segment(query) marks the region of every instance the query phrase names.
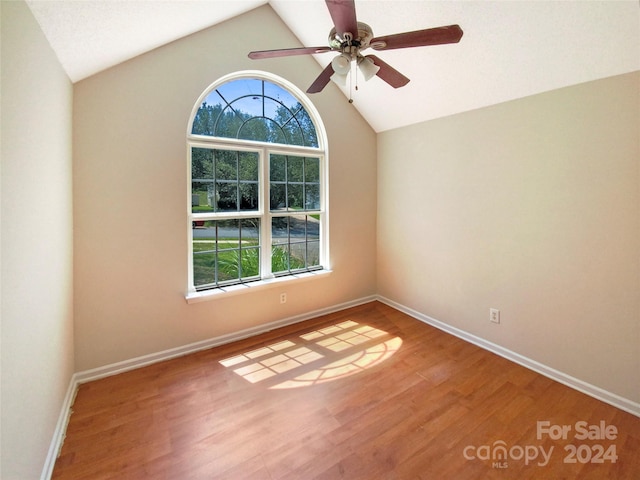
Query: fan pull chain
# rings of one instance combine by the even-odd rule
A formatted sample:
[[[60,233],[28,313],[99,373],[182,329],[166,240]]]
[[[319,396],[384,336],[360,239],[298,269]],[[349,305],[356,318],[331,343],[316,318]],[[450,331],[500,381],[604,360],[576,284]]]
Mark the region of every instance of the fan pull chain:
[[[352,67],[351,71],[351,75],[349,75],[349,103],[353,103],[353,78],[354,76],[356,80],[356,84],[355,88],[356,92],[358,91],[358,67],[354,68]]]
[[[352,69],[349,76],[349,85],[350,93],[348,102],[351,104],[353,103],[353,97],[352,99],[353,89],[353,79],[354,75],[357,75],[357,67],[354,71],[353,67]],[[356,92],[358,90],[357,81],[357,76],[356,79],[356,83],[355,88]]]

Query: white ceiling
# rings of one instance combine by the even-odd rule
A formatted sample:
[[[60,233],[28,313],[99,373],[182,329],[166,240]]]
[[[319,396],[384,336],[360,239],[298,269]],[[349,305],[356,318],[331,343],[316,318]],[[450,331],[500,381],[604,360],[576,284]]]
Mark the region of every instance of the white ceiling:
[[[592,80],[640,70],[640,3],[636,0],[475,1],[355,0],[358,20],[369,24],[377,36],[459,23],[465,33],[459,44],[375,52],[378,56],[410,78],[409,85],[394,90],[377,77],[360,85],[358,91],[345,90],[345,96],[354,98],[354,105],[375,130],[379,132]],[[128,59],[187,35],[219,23],[268,2],[304,46],[325,46],[332,21],[323,0],[85,0],[26,0],[72,82],[76,82]],[[274,45],[265,37],[262,45],[247,45],[247,50],[295,47],[299,45]],[[334,54],[315,55],[322,68],[329,63]],[[309,74],[309,85],[319,71]]]

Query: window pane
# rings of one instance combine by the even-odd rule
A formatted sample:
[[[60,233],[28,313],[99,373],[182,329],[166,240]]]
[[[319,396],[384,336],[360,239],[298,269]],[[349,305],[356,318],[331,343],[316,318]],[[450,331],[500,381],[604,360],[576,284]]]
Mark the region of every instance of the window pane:
[[[241,250],[242,266],[242,278],[249,278],[259,276],[260,272],[260,248],[246,248]]]
[[[239,152],[239,161],[240,163],[239,168],[240,180],[247,181],[252,181],[257,182],[259,178],[259,158],[258,153],[254,152]]]
[[[215,120],[213,124],[213,131],[212,135],[215,136],[229,138],[237,138],[237,134],[241,127],[243,122],[242,118],[230,108],[226,107],[225,106],[223,111],[221,104],[220,109],[221,112]]]
[[[216,150],[215,167],[215,178],[218,180],[238,180],[238,152],[232,151]]]
[[[248,117],[248,118],[255,117],[259,118],[264,116],[263,103],[263,97],[261,96],[259,90],[254,94],[228,98],[234,110]],[[237,96],[240,92],[236,92]]]
[[[240,220],[241,234],[242,244],[243,248],[246,247],[250,247],[259,246],[260,234],[260,224],[259,219],[253,218],[249,219],[244,219]]]
[[[316,267],[320,265],[320,215],[307,215],[307,268]]]
[[[320,265],[320,241],[309,241],[307,247],[307,268],[316,267]]]
[[[257,118],[245,119],[235,137],[241,139],[265,142],[269,142],[271,130],[269,127],[269,123],[267,119],[260,117],[255,117]]]
[[[287,137],[287,144],[298,145],[305,145],[305,136],[303,131],[297,121],[295,119],[287,123],[286,122],[284,131]]]
[[[286,209],[286,184],[277,184],[271,183],[270,200],[270,210],[273,211],[282,210]]]
[[[194,118],[192,130],[193,134],[255,140],[269,142],[318,147],[316,130],[307,112],[293,95],[282,87],[267,81],[259,79],[244,78],[231,81],[219,86],[208,94]]]
[[[240,206],[240,210],[259,210],[259,157],[257,152],[239,152],[239,172]]]
[[[318,241],[320,238],[320,215],[306,215],[306,225],[307,239],[310,241]]]
[[[217,286],[260,278],[260,219],[251,219],[237,219],[213,221],[195,221],[192,226],[193,242],[194,284],[197,287],[206,287]]]
[[[208,149],[198,148],[192,148],[191,158],[192,176],[192,199],[191,203],[193,212],[207,212],[213,210],[211,201],[213,190],[213,151]]]
[[[271,267],[274,274],[285,272],[287,272],[290,270],[289,263],[289,250],[288,245],[272,245],[272,263]]]
[[[192,134],[212,136],[214,132],[214,123],[220,113],[221,109],[219,105],[214,106],[209,104],[208,105],[206,100],[199,108],[197,113],[193,121],[192,130]]]
[[[238,197],[238,188],[237,183],[218,181],[216,184],[217,196],[216,194],[218,210],[221,211],[237,211],[238,209],[237,201]]]
[[[213,284],[217,281],[215,275],[216,269],[216,256],[215,251],[216,247],[215,238],[215,230],[211,228],[214,222],[195,221],[192,226],[193,248],[193,258],[194,284],[196,287],[202,285]]]
[[[272,272],[275,273],[290,271],[289,236],[289,217],[272,217]]]
[[[258,153],[229,150],[194,148],[192,155],[192,175],[196,170],[194,165],[198,167],[196,173],[201,173],[203,177],[192,177],[192,212],[250,211],[259,210],[259,171],[260,165]]]
[[[288,201],[287,205],[289,210],[302,210],[304,207],[303,200],[304,202],[303,193],[303,184],[288,184]]]
[[[289,217],[272,217],[272,243],[275,245],[281,245],[289,243]]]
[[[223,276],[222,280],[239,279],[245,280],[260,274],[260,227],[259,219],[251,219],[218,221],[218,246],[220,254],[220,271]]]
[[[240,209],[242,211],[248,211],[257,210],[259,205],[258,203],[259,199],[258,195],[259,195],[258,183],[257,182],[253,183],[241,183],[239,189],[240,187],[240,194],[241,198]]]
[[[213,180],[213,150],[200,148],[192,148],[192,161],[191,165],[192,177],[194,179],[204,179]]]
[[[305,209],[310,210],[320,210],[320,162],[318,158],[305,158]]]
[[[193,258],[194,280],[194,284],[196,287],[204,285],[215,284],[215,267],[216,263],[215,260],[216,256],[215,253],[207,252],[194,252]]]
[[[290,155],[271,155],[270,160],[270,185],[271,191],[270,200],[270,207],[271,211],[286,209],[290,211],[309,210],[320,210],[320,197],[319,168],[320,162],[318,158],[309,158]]]
[[[317,135],[316,132],[315,127],[308,113],[302,106],[303,105],[298,104],[300,108],[297,111],[295,115],[298,123],[299,123],[302,134],[304,136],[304,140],[303,145],[313,147],[318,147]]]
[[[192,148],[192,212],[235,211],[259,210],[259,154],[255,152],[248,152]]]
[[[319,182],[320,179],[319,160],[318,158],[305,158],[305,175],[304,182]]]
[[[235,219],[231,220],[226,220],[211,222],[216,225],[217,237],[218,271],[218,283],[222,283],[239,279],[239,256],[238,252],[240,233],[240,226],[238,220]]]
[[[305,200],[305,209],[310,210],[320,210],[320,196],[319,185],[308,184],[306,185]]]
[[[282,155],[270,155],[270,180],[273,182],[286,182],[286,157]]]
[[[196,213],[201,212],[209,212],[213,211],[214,187],[213,182],[204,182],[192,181],[192,212]]]
[[[305,215],[294,215],[288,216],[272,217],[272,272],[276,274],[303,270],[319,266],[319,254],[320,250],[319,239],[319,220],[311,216]]]
[[[292,182],[302,182],[304,179],[303,175],[303,171],[304,159],[300,157],[287,156],[287,181]]]
[[[241,240],[239,244],[240,248],[241,264],[241,278],[247,279],[261,275],[260,274],[260,224],[258,219],[244,219],[240,221],[241,231]]]

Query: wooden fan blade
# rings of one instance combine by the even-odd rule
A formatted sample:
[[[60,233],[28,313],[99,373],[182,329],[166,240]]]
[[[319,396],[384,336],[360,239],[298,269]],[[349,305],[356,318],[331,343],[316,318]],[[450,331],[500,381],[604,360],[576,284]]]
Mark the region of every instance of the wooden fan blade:
[[[307,90],[306,93],[317,93],[323,90],[324,88],[329,82],[334,72],[333,68],[330,62]]]
[[[458,25],[445,26],[386,36],[373,38],[370,42],[371,47],[377,50],[384,50],[434,45],[455,43],[459,42],[463,34],[462,28]]]
[[[252,59],[260,59],[280,57],[289,56],[322,53],[332,51],[332,48],[327,46],[325,47],[309,47],[295,48],[281,49],[258,51],[253,51],[248,54],[248,57]]]
[[[365,57],[373,60],[374,64],[380,67],[376,75],[393,87],[398,88],[404,86],[411,80],[405,76],[401,73],[383,61],[378,57],[374,55],[369,55]]]
[[[358,28],[354,0],[326,0],[326,4],[338,35],[343,39],[345,31],[351,33],[354,38],[358,36]]]

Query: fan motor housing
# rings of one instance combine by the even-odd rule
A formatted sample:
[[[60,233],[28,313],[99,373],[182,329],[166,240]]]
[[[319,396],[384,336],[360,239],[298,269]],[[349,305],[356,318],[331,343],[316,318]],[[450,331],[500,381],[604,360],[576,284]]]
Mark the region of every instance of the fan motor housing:
[[[368,24],[361,22],[357,22],[358,31],[355,37],[350,42],[348,38],[341,38],[337,33],[335,27],[331,30],[328,38],[330,48],[337,50],[342,50],[350,46],[358,47],[358,49],[363,49],[368,47],[370,41],[373,37],[373,32],[371,28]]]

